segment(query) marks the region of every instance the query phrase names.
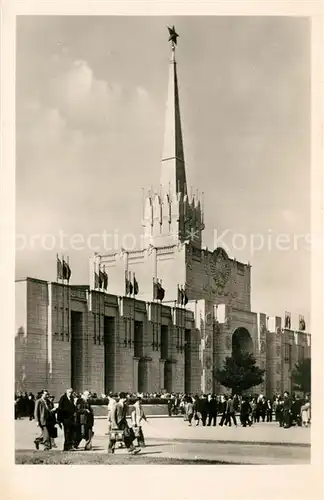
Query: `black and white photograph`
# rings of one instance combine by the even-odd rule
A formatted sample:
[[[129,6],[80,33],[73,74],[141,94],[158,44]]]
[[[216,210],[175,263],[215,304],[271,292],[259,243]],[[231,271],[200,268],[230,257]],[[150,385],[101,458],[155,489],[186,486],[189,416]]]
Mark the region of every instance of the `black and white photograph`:
[[[311,465],[312,401],[322,397],[312,386],[312,332],[320,326],[312,313],[312,251],[321,241],[312,224],[312,24],[310,16],[270,15],[88,15],[17,15],[15,23],[15,195],[14,351],[12,407],[14,462],[22,468],[29,465],[167,465],[216,465],[218,473],[226,466],[304,466]]]

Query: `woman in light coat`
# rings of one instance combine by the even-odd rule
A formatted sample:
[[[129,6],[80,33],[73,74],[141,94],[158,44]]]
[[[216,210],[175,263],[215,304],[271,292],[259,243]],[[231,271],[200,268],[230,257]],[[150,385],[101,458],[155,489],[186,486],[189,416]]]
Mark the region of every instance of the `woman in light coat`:
[[[307,396],[304,403],[301,407],[301,415],[302,425],[306,427],[308,427],[308,425],[310,422],[310,416],[311,406],[308,398]]]
[[[141,424],[144,419],[147,423],[147,420],[141,403],[142,399],[140,395],[136,399],[136,401],[132,407],[131,412],[131,416],[133,427],[134,432],[138,442],[138,446],[142,446],[143,447],[145,446],[145,442]]]

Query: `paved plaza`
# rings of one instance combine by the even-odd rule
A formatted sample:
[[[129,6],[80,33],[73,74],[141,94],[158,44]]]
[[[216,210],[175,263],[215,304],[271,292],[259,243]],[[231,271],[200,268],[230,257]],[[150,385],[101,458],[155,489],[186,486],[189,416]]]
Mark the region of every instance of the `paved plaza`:
[[[237,427],[190,427],[182,418],[153,417],[146,423],[142,424],[147,446],[141,451],[143,456],[162,459],[179,459],[184,463],[189,460],[197,460],[197,463],[204,461],[245,464],[260,464],[264,465],[289,464],[309,464],[311,452],[310,445],[310,429],[295,427],[288,429],[279,428],[277,423],[260,423],[247,428]],[[33,441],[39,431],[34,422],[24,419],[16,421],[15,446],[18,455],[29,451],[41,456],[43,451],[35,452]],[[103,418],[95,418],[93,452],[75,452],[69,454],[104,454],[107,450],[107,421]],[[59,449],[63,449],[63,433],[59,429],[59,435],[56,441]],[[125,449],[116,450],[116,455],[127,454]],[[137,463],[133,459],[131,463]]]

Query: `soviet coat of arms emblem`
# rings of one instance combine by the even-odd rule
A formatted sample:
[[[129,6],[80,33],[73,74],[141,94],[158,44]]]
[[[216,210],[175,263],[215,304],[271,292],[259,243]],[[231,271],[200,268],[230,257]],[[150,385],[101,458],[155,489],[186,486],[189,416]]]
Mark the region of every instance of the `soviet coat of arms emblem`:
[[[222,289],[226,286],[230,275],[231,270],[228,257],[224,249],[219,246],[213,253],[211,257],[210,266],[211,273],[215,282],[216,286]]]

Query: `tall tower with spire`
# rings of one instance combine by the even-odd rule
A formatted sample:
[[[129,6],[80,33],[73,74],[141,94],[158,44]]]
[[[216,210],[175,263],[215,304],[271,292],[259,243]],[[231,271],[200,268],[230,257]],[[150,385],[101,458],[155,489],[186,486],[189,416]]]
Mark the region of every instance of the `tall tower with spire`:
[[[189,241],[195,246],[201,247],[203,224],[202,204],[198,194],[189,196],[187,185],[184,153],[180,111],[179,90],[176,59],[175,55],[178,35],[173,27],[169,27],[169,42],[171,42],[171,55],[169,65],[169,78],[165,122],[164,140],[161,167],[160,187],[155,191],[151,189],[147,195],[145,202],[143,224],[146,243],[156,246],[162,246],[174,243]]]
[[[164,144],[163,151],[161,173],[161,185],[169,188],[169,192],[174,195],[180,193],[187,196],[187,187],[185,166],[181,122],[177,70],[175,56],[175,49],[178,36],[173,28],[169,28],[170,35],[169,40],[171,43],[171,56],[169,68],[169,80],[165,127]]]

